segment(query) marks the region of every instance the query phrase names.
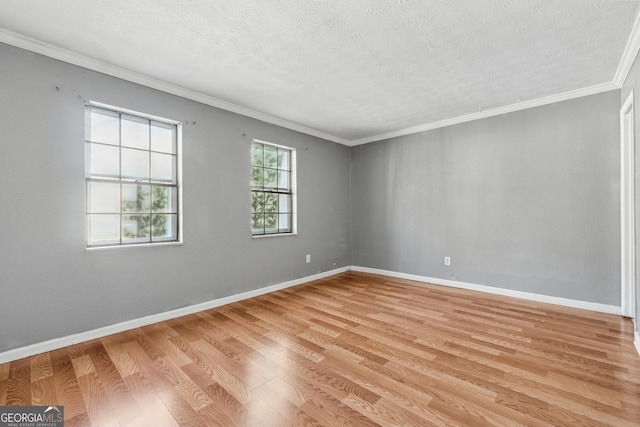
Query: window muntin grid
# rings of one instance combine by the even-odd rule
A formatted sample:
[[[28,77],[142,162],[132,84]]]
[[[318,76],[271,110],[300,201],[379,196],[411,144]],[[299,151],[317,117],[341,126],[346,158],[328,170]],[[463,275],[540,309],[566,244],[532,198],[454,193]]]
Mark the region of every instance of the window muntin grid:
[[[294,149],[260,141],[254,140],[251,145],[251,213],[252,235],[257,236],[263,235],[286,234],[294,233],[294,195],[293,190],[294,174]]]
[[[86,111],[85,151],[86,183],[87,247],[116,246],[171,242],[179,242],[179,170],[178,148],[180,127],[179,123],[117,109],[88,105]]]

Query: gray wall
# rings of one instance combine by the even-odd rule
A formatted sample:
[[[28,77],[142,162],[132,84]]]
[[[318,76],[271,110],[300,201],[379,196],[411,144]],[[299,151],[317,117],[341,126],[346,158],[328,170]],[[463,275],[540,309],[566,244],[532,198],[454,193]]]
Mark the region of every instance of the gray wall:
[[[640,191],[640,143],[640,107],[640,64],[638,60],[638,55],[636,58],[622,89],[620,107],[620,109],[631,91],[634,90],[634,114],[635,136],[635,150],[636,180],[635,185],[636,195],[635,200],[636,204],[635,208],[636,216],[636,273],[636,284],[635,325],[636,331],[640,331],[640,267],[640,237],[640,196],[638,195]]]
[[[113,78],[0,43],[0,309],[0,352],[270,285],[349,265],[349,148]],[[124,249],[89,252],[85,251],[84,178],[84,100],[100,102],[184,122],[184,246]],[[252,137],[297,148],[299,236],[252,240],[250,227],[249,147]],[[305,264],[306,253],[311,253],[313,263]]]
[[[618,306],[620,302],[619,135],[618,117],[620,90],[600,94],[356,147],[352,151],[352,265],[375,268]],[[444,256],[451,256],[451,267],[443,266]]]

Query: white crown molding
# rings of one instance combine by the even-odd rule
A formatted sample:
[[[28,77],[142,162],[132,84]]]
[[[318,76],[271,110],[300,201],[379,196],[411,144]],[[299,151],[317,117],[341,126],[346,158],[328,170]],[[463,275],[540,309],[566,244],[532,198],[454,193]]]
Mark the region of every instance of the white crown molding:
[[[185,88],[181,86],[91,58],[5,29],[0,28],[0,42],[95,71],[131,82],[215,107],[305,134],[345,145],[349,144],[348,140],[277,117],[232,103]]]
[[[456,281],[416,275],[372,268],[357,266],[352,266],[350,270],[392,277],[445,286],[511,297],[532,301],[546,303],[568,307],[582,309],[616,315],[621,315],[621,308],[616,306],[551,296],[488,286]]]
[[[479,112],[452,118],[386,133],[349,141],[349,146],[354,146],[368,143],[417,133],[486,118],[555,103],[609,91],[619,89],[615,83],[611,82],[561,93],[545,97],[525,101]]]
[[[615,74],[614,82],[618,87],[622,87],[628,75],[640,49],[640,12],[636,17],[632,30],[624,50],[622,57]]]
[[[137,328],[199,312],[273,292],[331,276],[348,271],[351,267],[340,268],[290,281],[214,300],[140,318],[80,333],[54,339],[0,353],[0,364],[6,363],[34,355],[59,349],[68,346]]]
[[[483,111],[386,133],[350,140],[311,128],[277,117],[232,103],[155,78],[85,56],[15,32],[0,28],[0,42],[108,75],[195,101],[305,134],[352,147],[363,144],[412,134],[536,107],[617,89],[621,87],[626,77],[640,47],[640,14],[635,22],[632,33],[627,43],[623,57],[617,71],[615,81],[566,92]]]

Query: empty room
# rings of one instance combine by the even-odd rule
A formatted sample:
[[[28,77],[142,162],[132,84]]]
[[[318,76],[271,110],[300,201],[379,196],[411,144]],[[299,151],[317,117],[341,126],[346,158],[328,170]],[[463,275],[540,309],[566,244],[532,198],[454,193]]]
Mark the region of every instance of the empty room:
[[[162,1],[2,0],[0,12],[0,426],[640,426],[640,305],[638,176],[636,93],[640,90],[640,0],[200,0]]]

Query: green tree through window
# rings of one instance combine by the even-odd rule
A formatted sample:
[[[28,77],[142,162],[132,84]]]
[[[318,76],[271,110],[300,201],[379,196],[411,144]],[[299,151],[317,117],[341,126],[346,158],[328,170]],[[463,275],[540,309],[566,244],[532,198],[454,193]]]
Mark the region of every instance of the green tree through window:
[[[132,215],[135,225],[134,229],[124,227],[123,230],[124,237],[133,239],[138,238],[143,238],[151,236],[156,237],[163,237],[167,235],[167,216],[160,214],[154,214],[154,212],[164,212],[169,208],[166,188],[155,186],[152,189],[152,196],[151,213],[147,215]],[[136,212],[143,211],[148,204],[146,201],[148,197],[148,193],[146,193],[143,186],[138,186],[136,196]]]

